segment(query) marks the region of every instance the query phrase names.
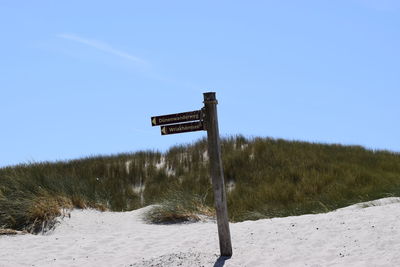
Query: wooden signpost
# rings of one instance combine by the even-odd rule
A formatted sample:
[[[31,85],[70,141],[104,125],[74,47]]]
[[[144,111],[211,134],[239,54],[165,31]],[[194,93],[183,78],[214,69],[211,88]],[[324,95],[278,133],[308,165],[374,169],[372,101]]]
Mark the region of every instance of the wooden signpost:
[[[215,96],[215,92],[208,92],[203,94],[204,96],[204,107],[200,110],[195,111],[151,117],[152,126],[163,125],[166,125],[161,127],[161,134],[165,135],[188,132],[203,130],[207,130],[208,148],[208,152],[210,160],[210,173],[213,186],[218,230],[220,250],[221,256],[229,257],[232,256],[232,248],[228,217],[224,179],[221,154],[221,149],[218,124],[217,111],[217,101]],[[190,122],[188,123],[180,123],[182,122]]]

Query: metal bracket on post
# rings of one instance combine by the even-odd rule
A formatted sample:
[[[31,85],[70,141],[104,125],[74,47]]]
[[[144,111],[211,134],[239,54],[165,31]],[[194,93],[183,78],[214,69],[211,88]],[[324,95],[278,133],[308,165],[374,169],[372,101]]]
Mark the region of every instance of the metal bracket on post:
[[[215,96],[215,92],[208,92],[203,94],[204,96],[204,116],[205,114],[204,120],[207,132],[208,142],[208,151],[210,162],[210,171],[214,192],[215,204],[217,219],[218,230],[221,256],[232,257],[232,249],[231,240],[228,217],[224,179],[221,153],[221,149],[218,124],[217,107],[218,102]]]
[[[206,115],[205,107],[201,108],[201,120],[203,124],[203,129],[206,130],[207,130],[207,126]]]

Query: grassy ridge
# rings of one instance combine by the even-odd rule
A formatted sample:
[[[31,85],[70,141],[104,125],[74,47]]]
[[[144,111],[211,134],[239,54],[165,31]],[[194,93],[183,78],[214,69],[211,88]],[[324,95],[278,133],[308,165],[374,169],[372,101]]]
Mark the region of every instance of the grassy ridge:
[[[358,146],[349,146],[318,144],[262,138],[249,139],[239,136],[222,140],[223,163],[228,194],[228,204],[230,219],[236,221],[328,211],[353,203],[370,200],[386,196],[400,196],[400,154],[386,151],[371,151]],[[0,227],[21,230],[26,229],[32,232],[51,227],[52,218],[60,214],[60,208],[87,207],[119,211],[135,209],[146,205],[163,202],[167,203],[169,199],[176,199],[177,191],[187,198],[187,203],[193,203],[189,196],[201,196],[202,211],[213,206],[212,192],[208,171],[207,143],[204,139],[193,144],[174,147],[164,154],[150,151],[104,157],[94,157],[64,162],[28,164],[0,169]]]

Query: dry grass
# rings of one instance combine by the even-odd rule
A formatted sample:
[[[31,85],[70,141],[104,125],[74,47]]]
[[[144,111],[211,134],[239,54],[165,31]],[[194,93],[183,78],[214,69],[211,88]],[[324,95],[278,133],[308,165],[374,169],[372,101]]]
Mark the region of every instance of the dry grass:
[[[19,231],[11,229],[1,229],[0,227],[0,235],[17,235],[26,234],[29,232],[25,231]]]
[[[196,222],[201,220],[205,218],[215,218],[215,211],[204,203],[204,197],[189,194],[186,192],[174,190],[170,190],[164,197],[159,204],[153,207],[144,215],[145,221],[151,223],[162,224],[166,224],[188,222]]]

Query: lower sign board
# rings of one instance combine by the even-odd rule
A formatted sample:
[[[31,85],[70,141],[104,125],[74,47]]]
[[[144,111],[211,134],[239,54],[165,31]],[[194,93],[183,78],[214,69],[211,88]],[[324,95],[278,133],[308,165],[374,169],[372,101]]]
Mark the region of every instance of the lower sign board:
[[[198,122],[194,122],[188,123],[178,124],[163,126],[161,128],[161,134],[164,135],[174,134],[188,132],[204,130],[204,126],[202,121],[196,121]]]

